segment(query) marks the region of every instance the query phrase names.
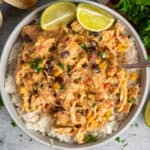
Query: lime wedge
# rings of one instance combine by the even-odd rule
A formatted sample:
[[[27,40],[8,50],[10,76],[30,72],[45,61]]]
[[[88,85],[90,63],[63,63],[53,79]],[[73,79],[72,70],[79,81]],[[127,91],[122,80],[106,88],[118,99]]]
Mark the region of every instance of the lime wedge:
[[[56,3],[50,6],[46,9],[44,11],[42,14],[41,19],[41,28],[45,30],[49,30],[53,28],[62,24],[67,24],[73,20],[75,18],[76,14],[76,5],[72,3],[68,2],[59,2],[57,3]]]
[[[145,119],[145,123],[148,124],[146,125],[150,127],[150,100],[149,100],[146,106],[145,113],[145,117],[144,115]]]
[[[115,20],[113,16],[112,16],[107,12],[102,9],[98,8],[98,7],[85,3],[80,3],[77,8],[77,18],[79,22],[84,28],[92,31],[97,32],[108,29],[113,24],[114,20]]]

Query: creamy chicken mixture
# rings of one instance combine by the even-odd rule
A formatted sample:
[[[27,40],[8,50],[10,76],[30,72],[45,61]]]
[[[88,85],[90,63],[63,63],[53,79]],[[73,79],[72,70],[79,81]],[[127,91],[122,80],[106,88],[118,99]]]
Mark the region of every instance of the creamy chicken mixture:
[[[128,114],[135,103],[138,93],[139,86],[138,81],[139,76],[137,71],[129,72],[122,67],[122,64],[126,63],[126,54],[127,50],[130,46],[129,38],[125,32],[123,26],[117,21],[110,29],[100,32],[90,32],[82,28],[78,22],[75,20],[70,24],[61,26],[49,31],[45,31],[41,30],[39,25],[34,24],[26,25],[23,29],[21,34],[23,41],[18,58],[15,73],[15,79],[19,95],[20,95],[21,103],[19,107],[23,113],[30,113],[38,110],[43,115],[52,117],[53,122],[52,126],[57,134],[71,136],[76,143],[80,144],[98,140],[97,137],[91,134],[96,130],[102,128],[117,114]]]

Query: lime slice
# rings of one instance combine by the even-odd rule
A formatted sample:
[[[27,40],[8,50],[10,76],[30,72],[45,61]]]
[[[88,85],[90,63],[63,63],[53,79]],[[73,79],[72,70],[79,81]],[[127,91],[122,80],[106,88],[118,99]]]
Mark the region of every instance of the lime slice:
[[[41,19],[41,28],[45,30],[49,30],[53,28],[62,24],[67,24],[73,20],[75,18],[76,14],[76,5],[72,3],[68,2],[59,2],[57,3],[56,3],[50,6],[46,9],[45,10],[42,14]]]
[[[113,23],[115,19],[107,12],[102,9],[99,8],[95,6],[85,3],[82,3],[78,5],[77,10],[77,18],[80,24],[85,28],[92,31],[97,32],[108,29]]]
[[[150,128],[150,100],[149,100],[146,106],[145,113],[145,122]]]

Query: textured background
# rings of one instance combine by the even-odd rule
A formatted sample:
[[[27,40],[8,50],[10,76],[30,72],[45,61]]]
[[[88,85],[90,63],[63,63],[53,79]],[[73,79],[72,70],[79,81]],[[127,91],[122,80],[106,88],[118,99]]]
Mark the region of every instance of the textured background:
[[[51,148],[43,145],[33,140],[24,133],[22,132],[20,128],[16,127],[13,127],[11,124],[12,121],[9,115],[4,107],[0,109],[0,150],[51,150]],[[132,149],[139,150],[150,150],[150,128],[147,127],[144,123],[143,117],[143,113],[141,113],[134,123],[119,137],[123,141],[119,143],[115,141],[115,140],[110,143],[106,145],[101,147],[98,147],[94,150],[134,150]],[[30,11],[26,11],[17,9],[9,6],[5,4],[1,4],[3,5],[0,5],[0,8],[2,11],[4,19],[4,23],[2,28],[0,31],[0,54],[1,54],[4,44],[7,39],[9,35],[17,24],[23,19],[23,17],[27,15]],[[39,6],[48,2],[50,2],[50,0],[39,0],[38,5]]]

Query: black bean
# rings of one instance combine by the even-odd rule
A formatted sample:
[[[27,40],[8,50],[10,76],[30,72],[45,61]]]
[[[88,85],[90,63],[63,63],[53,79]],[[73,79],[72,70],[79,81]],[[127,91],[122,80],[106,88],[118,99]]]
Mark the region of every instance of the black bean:
[[[97,42],[93,40],[90,41],[90,46],[93,47],[97,47]]]
[[[35,95],[36,94],[38,93],[38,90],[35,90],[33,91]]]
[[[93,32],[94,37],[95,36],[98,36],[99,34],[99,32]]]
[[[32,42],[32,40],[28,35],[24,35],[23,37],[22,35],[22,40],[26,42]]]
[[[55,82],[59,82],[61,85],[63,82],[63,78],[58,76],[58,77],[55,78]]]
[[[96,47],[90,47],[88,48],[90,53],[95,53],[96,51]]]
[[[48,72],[46,73],[50,73],[48,74],[52,73],[53,67],[54,66],[50,63],[49,65],[48,63],[48,67],[46,71]]]
[[[65,110],[64,109],[64,108],[60,106],[56,106],[51,110],[55,113],[61,111]]]
[[[82,125],[78,124],[74,126],[77,128],[80,128],[81,126]]]
[[[88,45],[89,52],[94,53],[92,52],[96,52],[97,46],[97,42],[93,40],[92,40],[90,41],[89,42],[89,47]]]
[[[51,61],[49,58],[46,62],[47,66],[48,65],[52,62]]]
[[[65,58],[69,57],[70,53],[69,51],[65,51],[61,52],[60,56],[63,58]]]
[[[89,64],[85,63],[81,66],[84,68],[88,68],[88,65]]]
[[[88,112],[88,110],[82,110],[81,113],[83,116],[86,116]]]
[[[94,64],[93,63],[92,68],[95,73],[99,73],[100,72],[100,68],[99,68],[98,64]]]

